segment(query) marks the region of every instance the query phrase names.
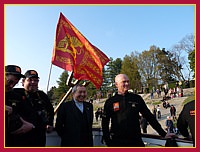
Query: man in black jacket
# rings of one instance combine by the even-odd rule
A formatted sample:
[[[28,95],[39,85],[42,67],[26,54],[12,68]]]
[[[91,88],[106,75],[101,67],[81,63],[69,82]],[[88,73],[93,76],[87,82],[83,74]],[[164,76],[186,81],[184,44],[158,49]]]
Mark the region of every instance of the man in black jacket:
[[[195,107],[195,100],[194,100],[190,102],[186,104],[185,104],[178,118],[177,123],[177,128],[178,128],[180,132],[184,137],[191,138],[192,135],[193,145],[195,148],[195,114],[196,116]],[[191,137],[188,130],[188,126],[191,134]]]
[[[14,91],[20,95],[22,99],[22,100],[16,107],[19,114],[23,119],[33,124],[32,130],[28,132],[24,132],[23,128],[18,130],[14,133],[19,134],[14,137],[16,141],[16,146],[25,147],[44,147],[46,144],[46,132],[51,132],[53,129],[54,109],[48,97],[43,91],[39,90],[38,89],[39,78],[38,75],[37,71],[33,70],[29,70],[24,74],[25,78],[22,79],[22,84],[24,88],[15,88]]]
[[[61,104],[61,105],[58,110],[57,114],[56,125],[56,130],[58,134],[61,138],[61,146],[66,147],[89,147],[93,146],[92,126],[93,122],[93,106],[91,103],[87,102],[84,101],[87,95],[86,89],[84,86],[78,84],[78,85],[74,86],[72,90],[73,99],[70,101]]]
[[[22,101],[22,99],[17,93],[13,91],[13,87],[18,83],[21,78],[24,78],[24,75],[21,74],[21,69],[19,66],[15,65],[9,65],[5,66],[5,146],[7,147],[11,147],[16,146],[16,142],[18,141],[13,138],[15,135],[15,131],[22,130],[24,131],[22,132],[27,132],[31,130],[32,130],[33,124],[30,123],[22,119],[18,113],[17,114],[16,108],[17,104]]]
[[[145,145],[144,144],[141,137],[141,132],[139,118],[139,113],[140,113],[146,118],[149,123],[162,137],[166,137],[166,132],[162,129],[160,124],[158,122],[154,116],[147,107],[144,101],[141,96],[131,93],[128,92],[130,86],[129,82],[129,78],[124,74],[120,74],[116,76],[115,80],[115,84],[118,90],[118,93],[117,93],[106,101],[104,107],[104,112],[102,118],[102,124],[103,134],[104,142],[105,140],[107,146],[116,147],[142,147]],[[109,128],[110,118],[111,120],[111,128]]]

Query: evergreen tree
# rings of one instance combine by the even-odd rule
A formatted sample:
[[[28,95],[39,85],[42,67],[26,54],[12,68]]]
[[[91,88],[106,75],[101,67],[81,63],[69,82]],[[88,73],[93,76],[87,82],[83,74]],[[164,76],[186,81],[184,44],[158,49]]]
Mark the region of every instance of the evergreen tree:
[[[52,87],[51,88],[47,93],[48,96],[52,104],[55,105],[57,104],[57,99],[55,95],[55,90],[58,89],[54,86]]]
[[[125,74],[129,77],[130,83],[130,89],[137,90],[141,89],[142,85],[141,84],[141,78],[137,64],[137,62],[138,62],[136,57],[135,57],[133,53],[131,53],[131,56],[126,55],[123,59],[122,64],[122,68],[120,73],[124,73]]]
[[[56,88],[55,91],[55,95],[58,100],[61,100],[64,95],[66,94],[70,87],[66,85],[66,83],[68,76],[68,72],[66,71],[64,71],[59,78],[58,82],[57,80],[58,86],[57,90]]]
[[[118,58],[115,60],[112,59],[114,58],[110,58],[110,59],[109,63],[105,66],[107,67],[104,72],[104,86],[105,86],[107,91],[110,90],[115,91],[115,79],[116,75],[120,73],[122,64],[122,60],[119,58]]]

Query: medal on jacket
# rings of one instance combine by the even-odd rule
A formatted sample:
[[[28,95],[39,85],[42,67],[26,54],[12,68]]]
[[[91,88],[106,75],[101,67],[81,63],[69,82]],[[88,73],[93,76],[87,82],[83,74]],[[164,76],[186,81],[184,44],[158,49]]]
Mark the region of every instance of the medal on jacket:
[[[195,110],[191,110],[190,112],[190,116],[195,116]]]
[[[132,107],[136,107],[135,103],[132,103]]]
[[[119,102],[115,102],[117,103],[113,103],[113,107],[114,111],[118,111],[119,109]]]
[[[130,101],[127,103],[131,104],[131,107],[134,108],[135,108],[137,103],[135,102]]]

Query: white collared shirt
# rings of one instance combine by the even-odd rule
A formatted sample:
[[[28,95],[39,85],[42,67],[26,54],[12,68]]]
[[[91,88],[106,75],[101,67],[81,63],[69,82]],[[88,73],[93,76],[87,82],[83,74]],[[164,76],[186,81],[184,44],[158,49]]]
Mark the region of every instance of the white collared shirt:
[[[83,102],[79,102],[74,99],[75,103],[75,104],[82,113],[83,113]]]

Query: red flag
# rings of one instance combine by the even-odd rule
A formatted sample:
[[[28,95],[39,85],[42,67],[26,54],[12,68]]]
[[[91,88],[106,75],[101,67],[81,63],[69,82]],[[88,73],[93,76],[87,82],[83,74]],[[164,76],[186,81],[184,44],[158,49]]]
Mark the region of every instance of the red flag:
[[[102,84],[103,79],[102,78],[102,70],[104,66],[109,60],[107,56],[96,47],[91,44],[70,22],[62,13],[60,13],[60,17],[57,26],[56,33],[56,37],[53,52],[52,60],[52,64],[53,64],[68,71],[73,71],[74,73],[74,78],[78,79],[79,80],[89,80],[96,86],[97,90]]]

